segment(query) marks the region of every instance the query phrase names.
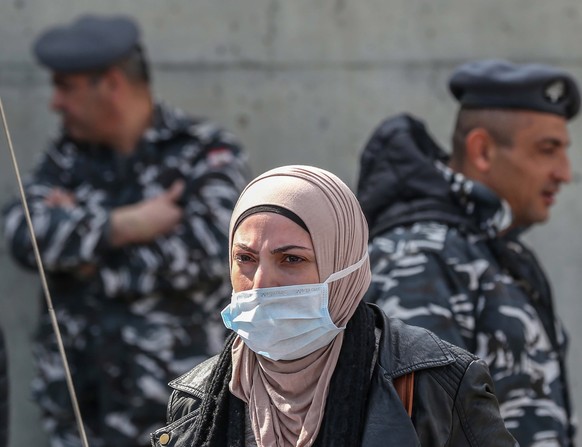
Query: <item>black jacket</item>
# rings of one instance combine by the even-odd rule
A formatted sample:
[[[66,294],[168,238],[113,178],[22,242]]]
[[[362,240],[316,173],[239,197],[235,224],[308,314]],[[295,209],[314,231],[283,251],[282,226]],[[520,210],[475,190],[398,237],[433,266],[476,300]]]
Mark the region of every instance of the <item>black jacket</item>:
[[[491,379],[484,364],[466,351],[442,341],[427,330],[406,325],[398,320],[387,318],[377,307],[373,306],[376,313],[376,325],[382,330],[377,361],[372,377],[362,446],[368,447],[392,445],[400,447],[415,446],[513,446],[517,444],[505,428],[500,416],[497,401],[493,393]],[[168,425],[152,434],[153,447],[191,446],[191,438],[197,422],[197,411],[205,392],[205,385],[211,376],[217,357],[213,357],[169,384],[174,388],[168,408]],[[412,418],[409,418],[392,383],[394,379],[415,370],[415,390]]]

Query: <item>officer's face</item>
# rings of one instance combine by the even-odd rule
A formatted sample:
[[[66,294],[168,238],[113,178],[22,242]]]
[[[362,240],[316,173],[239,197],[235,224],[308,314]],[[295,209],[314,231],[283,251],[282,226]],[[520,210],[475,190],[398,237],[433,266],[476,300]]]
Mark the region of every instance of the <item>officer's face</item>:
[[[570,143],[566,120],[557,115],[519,110],[520,119],[513,135],[511,147],[495,146],[492,153],[489,186],[509,202],[513,213],[513,227],[526,226],[545,221],[549,216],[549,209],[554,203],[561,184],[571,180],[571,170],[567,150]]]
[[[233,237],[233,245],[231,251],[231,278],[234,292],[238,292],[252,289],[304,284],[314,284],[319,282],[319,278],[314,249],[309,233],[288,218],[274,213],[266,213],[253,214],[244,220],[237,229]]]
[[[100,77],[86,74],[66,74],[54,73],[53,78],[53,94],[51,102],[51,108],[61,115],[64,128],[71,137],[78,140],[98,143],[106,141],[111,118],[110,109],[110,101],[106,90]]]

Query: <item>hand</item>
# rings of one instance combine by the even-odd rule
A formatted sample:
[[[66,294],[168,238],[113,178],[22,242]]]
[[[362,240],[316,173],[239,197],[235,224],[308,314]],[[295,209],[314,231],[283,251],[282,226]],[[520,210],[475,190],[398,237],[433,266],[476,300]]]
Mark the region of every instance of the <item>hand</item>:
[[[54,207],[71,208],[76,205],[76,200],[74,194],[66,190],[59,188],[53,188],[45,198],[44,200],[46,204],[50,207]]]
[[[111,212],[110,221],[111,226],[110,239],[111,246],[118,247],[129,244],[149,243],[157,238],[174,230],[183,217],[183,209],[177,204],[184,190],[185,185],[183,180],[176,180],[165,192],[154,198],[144,200],[136,204],[117,208]]]

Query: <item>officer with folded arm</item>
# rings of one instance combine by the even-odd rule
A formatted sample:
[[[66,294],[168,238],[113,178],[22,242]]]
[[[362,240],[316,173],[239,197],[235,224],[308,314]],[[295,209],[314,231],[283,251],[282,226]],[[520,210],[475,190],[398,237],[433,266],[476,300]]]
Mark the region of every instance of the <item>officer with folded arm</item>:
[[[33,222],[91,447],[149,446],[149,432],[165,421],[165,406],[169,393],[167,381],[221,349],[224,334],[218,313],[230,295],[227,261],[227,236],[230,214],[240,191],[247,181],[246,157],[234,137],[209,121],[191,118],[179,110],[154,100],[148,64],[137,24],[129,17],[89,15],[43,32],[35,41],[34,53],[39,62],[51,72],[53,88],[51,107],[61,118],[62,129],[26,182],[26,191]],[[39,404],[52,446],[69,447],[81,445],[51,324],[43,306],[34,350],[38,372],[33,385],[34,401]],[[15,200],[6,207],[4,216],[6,245],[17,262],[26,267],[36,268],[22,206]]]

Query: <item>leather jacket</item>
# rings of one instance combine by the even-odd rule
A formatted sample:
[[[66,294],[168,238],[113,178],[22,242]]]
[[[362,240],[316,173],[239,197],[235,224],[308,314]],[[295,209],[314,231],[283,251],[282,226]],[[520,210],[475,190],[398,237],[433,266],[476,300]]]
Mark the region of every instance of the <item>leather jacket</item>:
[[[376,325],[382,332],[380,339],[376,364],[372,375],[367,414],[361,446],[368,447],[392,445],[401,447],[414,446],[517,446],[516,442],[506,429],[501,418],[490,375],[484,363],[471,354],[438,338],[428,330],[404,324],[399,320],[389,318],[375,306],[371,305],[376,313]],[[157,447],[193,446],[191,441],[196,425],[199,406],[204,396],[205,384],[212,375],[217,357],[213,357],[169,384],[174,389],[168,405],[168,425],[152,433],[152,446]],[[393,385],[393,380],[412,371],[415,373],[413,414],[409,417]]]

